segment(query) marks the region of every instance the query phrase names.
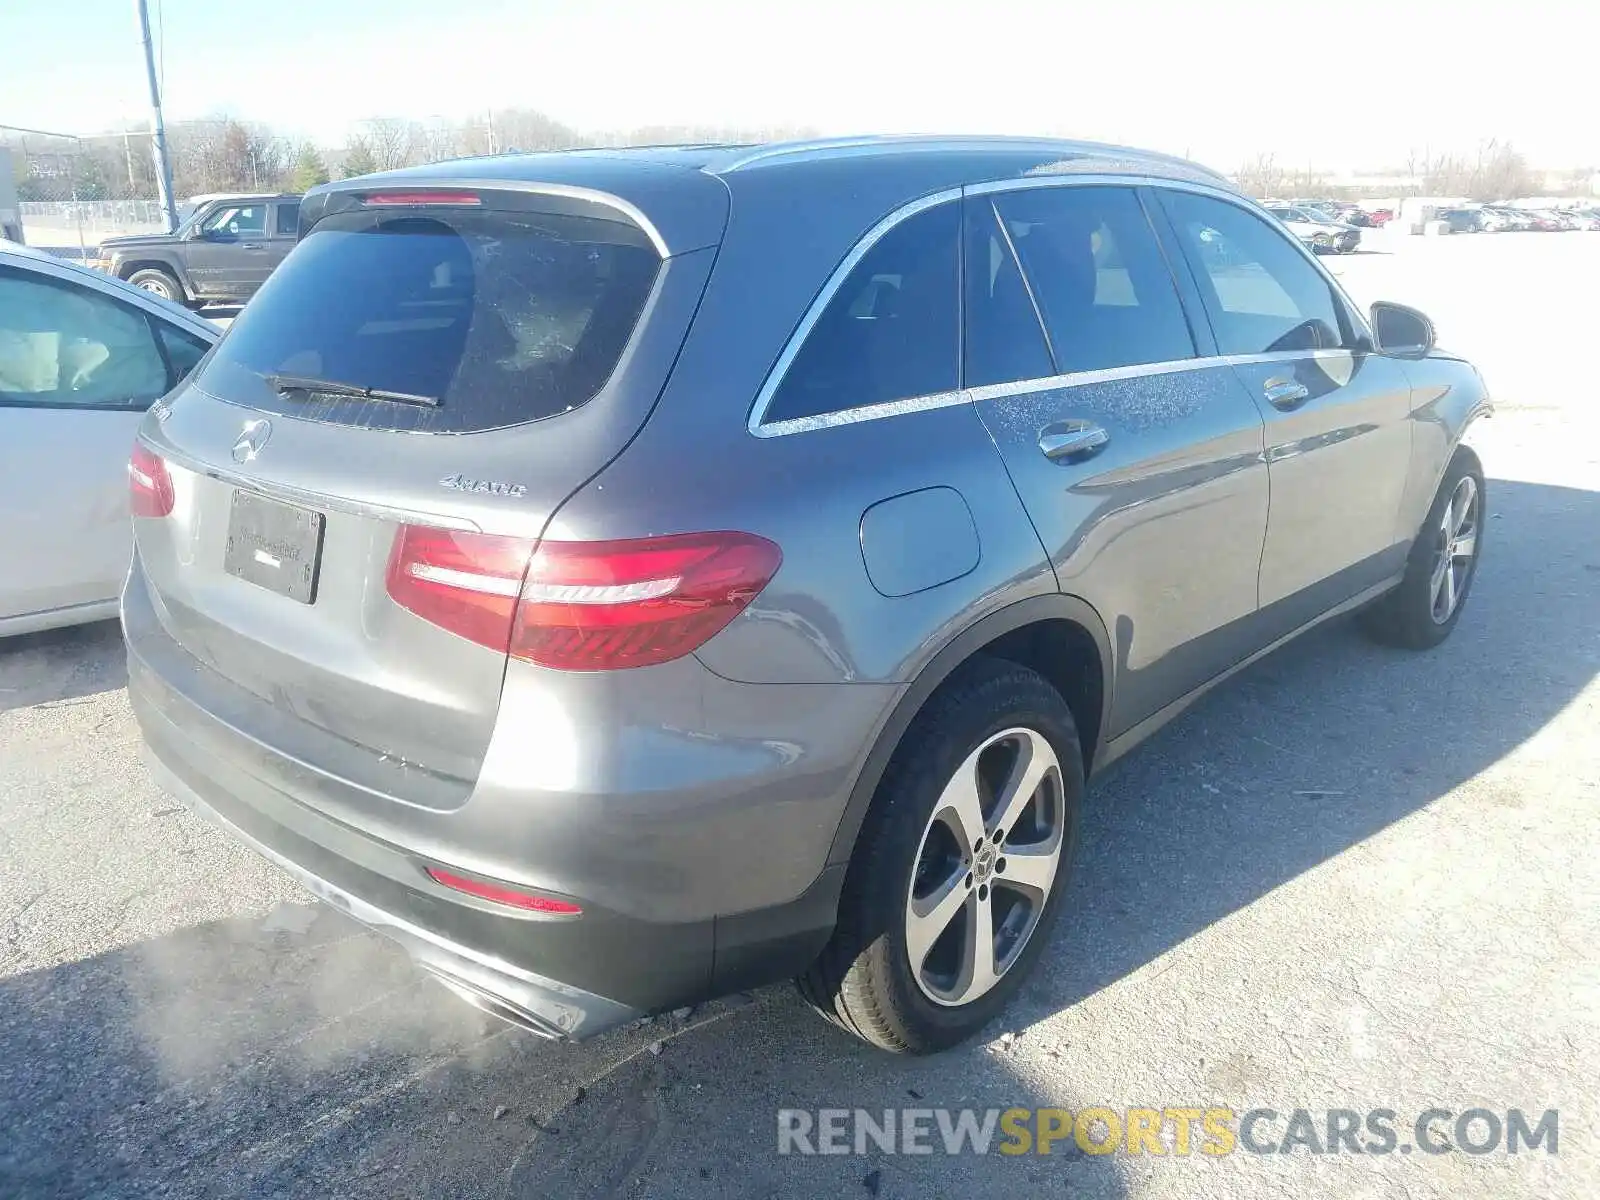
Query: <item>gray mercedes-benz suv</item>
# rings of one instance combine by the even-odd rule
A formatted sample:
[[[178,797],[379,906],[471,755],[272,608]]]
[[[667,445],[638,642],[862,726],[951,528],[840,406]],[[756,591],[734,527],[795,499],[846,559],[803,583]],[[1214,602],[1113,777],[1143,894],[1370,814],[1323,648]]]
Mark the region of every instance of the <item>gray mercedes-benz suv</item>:
[[[1484,527],[1483,473],[1461,435],[1489,403],[1474,368],[1437,348],[1421,314],[1382,304],[1365,320],[1308,252],[1220,177],[1179,159],[1095,144],[998,139],[862,139],[789,145],[586,151],[448,163],[326,185],[303,199],[300,242],[205,362],[145,421],[131,467],[137,550],[123,601],[131,692],[159,782],[338,906],[404,944],[420,965],[476,1005],[549,1036],[585,1036],[637,1015],[796,975],[817,1008],[873,1044],[916,1053],[952,1045],[997,1013],[1043,951],[1066,885],[1085,781],[1233,671],[1322,619],[1363,605],[1371,629],[1407,647],[1437,644],[1460,617]]]

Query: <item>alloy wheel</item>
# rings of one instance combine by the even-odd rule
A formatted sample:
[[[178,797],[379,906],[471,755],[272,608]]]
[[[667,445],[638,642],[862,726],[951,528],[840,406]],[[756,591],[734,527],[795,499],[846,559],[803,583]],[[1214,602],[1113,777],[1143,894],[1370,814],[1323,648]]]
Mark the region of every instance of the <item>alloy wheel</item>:
[[[1437,625],[1449,620],[1458,607],[1471,573],[1476,552],[1480,520],[1479,492],[1475,480],[1469,475],[1460,479],[1441,518],[1438,528],[1438,547],[1430,580],[1431,617]]]
[[[906,904],[905,935],[913,975],[924,994],[939,1005],[959,1007],[990,991],[1016,962],[1040,921],[1058,874],[1066,819],[1060,764],[1050,743],[1035,730],[1016,726],[993,735],[969,755],[946,784],[922,834]]]

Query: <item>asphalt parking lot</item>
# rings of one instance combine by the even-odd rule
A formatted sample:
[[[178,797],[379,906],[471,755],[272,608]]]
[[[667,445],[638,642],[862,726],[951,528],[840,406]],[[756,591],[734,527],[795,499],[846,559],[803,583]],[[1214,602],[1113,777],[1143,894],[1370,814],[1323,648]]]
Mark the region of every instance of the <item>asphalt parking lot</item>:
[[[1444,343],[1479,362],[1501,407],[1475,437],[1489,474],[1488,546],[1471,603],[1451,642],[1428,656],[1377,648],[1340,622],[1259,663],[1166,730],[1092,790],[1077,873],[1051,948],[1011,1016],[981,1042],[931,1060],[897,1061],[852,1043],[779,987],[572,1046],[544,1043],[481,1018],[420,977],[387,944],[316,905],[280,874],[182,810],[148,781],[127,703],[118,633],[111,624],[0,642],[0,1196],[137,1196],[434,1197],[1067,1196],[1101,1198],[1586,1198],[1600,1195],[1600,954],[1600,397],[1588,371],[1600,233],[1413,239],[1330,262],[1358,300],[1401,299],[1431,312]],[[1559,1110],[1559,1152],[1362,1154],[1090,1155],[1061,1142],[1052,1156],[779,1156],[776,1109],[1096,1106],[1395,1109],[1401,1122],[1424,1109]]]

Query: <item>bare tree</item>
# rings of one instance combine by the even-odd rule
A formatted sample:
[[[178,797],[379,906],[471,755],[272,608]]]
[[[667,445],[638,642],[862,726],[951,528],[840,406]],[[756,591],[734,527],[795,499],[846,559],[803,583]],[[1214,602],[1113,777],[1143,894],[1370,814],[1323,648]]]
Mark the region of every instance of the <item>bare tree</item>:
[[[1235,172],[1235,180],[1243,191],[1250,195],[1263,198],[1281,194],[1285,189],[1286,174],[1277,164],[1275,156],[1271,153],[1260,153],[1249,160]]]
[[[377,170],[382,171],[413,165],[418,160],[416,131],[412,122],[398,118],[380,117],[364,121],[365,139],[370,148]]]

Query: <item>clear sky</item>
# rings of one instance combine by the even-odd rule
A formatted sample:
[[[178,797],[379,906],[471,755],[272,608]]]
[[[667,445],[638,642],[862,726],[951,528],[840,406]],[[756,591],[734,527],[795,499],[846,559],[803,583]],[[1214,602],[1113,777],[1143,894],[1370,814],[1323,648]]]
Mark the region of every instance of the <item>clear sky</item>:
[[[1510,140],[1539,166],[1600,165],[1600,0],[1190,0],[1046,0],[726,2],[719,0],[301,0],[149,0],[162,25],[167,119],[226,113],[330,144],[342,143],[353,123],[370,116],[459,117],[493,107],[533,107],[582,130],[662,124],[813,127],[824,133],[924,131],[1047,133],[1125,142],[1183,153],[1228,170],[1262,149],[1289,165],[1380,167],[1402,161],[1409,149],[1469,149],[1488,136]],[[0,0],[0,122],[85,133],[113,129],[148,112],[132,0]]]

